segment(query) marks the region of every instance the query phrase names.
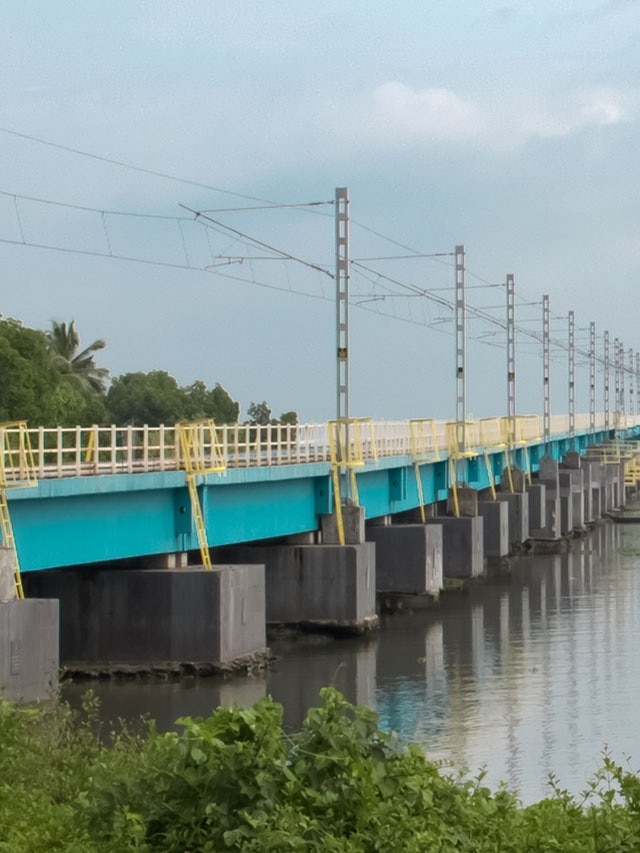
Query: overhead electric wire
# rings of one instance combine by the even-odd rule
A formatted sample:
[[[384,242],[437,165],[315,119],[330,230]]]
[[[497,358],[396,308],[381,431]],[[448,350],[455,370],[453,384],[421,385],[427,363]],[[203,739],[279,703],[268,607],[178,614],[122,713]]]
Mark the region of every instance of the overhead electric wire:
[[[272,204],[270,200],[261,198],[192,180],[183,178],[167,173],[135,165],[127,162],[88,152],[69,146],[49,141],[45,139],[6,128],[0,126],[0,132],[80,156],[157,177],[236,197],[268,204]]]
[[[261,203],[265,206],[213,210],[210,212],[226,212],[291,207],[312,212],[315,207],[334,204],[332,201],[284,204],[210,185],[95,154],[9,129],[0,127],[0,132],[98,161],[162,178]],[[212,270],[190,265],[187,258],[187,265],[156,261],[130,256],[75,249],[22,240],[13,240],[0,238],[0,242],[10,244],[97,257],[108,257],[131,262],[163,266],[176,269],[201,269],[207,273]],[[311,263],[211,218],[206,215],[207,211],[197,211],[183,204],[179,205],[191,213],[198,219],[204,219],[233,234],[242,242],[258,245],[284,259],[294,261],[334,279],[334,275],[330,271],[318,264]],[[0,190],[0,194],[13,198],[21,233],[22,227],[17,206],[17,199],[58,206],[104,215],[141,217],[169,221],[191,221],[185,217],[107,210],[53,201]],[[407,258],[426,258],[445,264],[443,259],[452,257],[454,253],[422,253],[351,218],[353,224],[374,235],[412,253]],[[401,282],[365,266],[358,261],[351,261],[379,278],[385,278],[396,285],[413,291],[415,296],[421,296],[451,310],[455,305],[434,295],[434,290],[424,289]],[[503,329],[507,328],[506,322],[490,315],[481,309],[468,305],[467,310],[475,317]],[[517,331],[538,341],[542,341],[542,334],[521,326],[515,326]],[[488,287],[504,286],[490,281],[467,269],[467,275],[478,280]],[[552,338],[550,345],[568,351],[568,344]],[[296,292],[289,288],[281,288],[256,282],[260,286],[291,293]],[[590,353],[577,347],[576,355],[586,358],[590,358]],[[370,260],[388,260],[401,259],[401,255],[374,258]],[[213,274],[242,281],[253,282],[218,272]],[[621,365],[622,372],[633,372],[627,366]],[[552,315],[554,319],[564,319],[565,315]],[[598,363],[603,364],[605,359],[597,356]],[[301,291],[296,291],[302,295],[315,296]]]
[[[96,208],[64,202],[24,195],[10,191],[0,190],[0,195],[16,199],[65,208],[104,215],[117,216],[123,216],[174,221],[181,220],[187,222],[193,221],[189,217],[183,216],[154,214],[126,211],[120,211]]]
[[[240,237],[277,254],[286,259],[294,261],[324,274],[333,279],[336,277],[333,274],[324,268],[316,264],[311,263],[289,253],[272,246],[237,229],[220,222],[206,215],[204,212],[193,209],[184,204],[179,206],[194,214],[196,220],[204,220],[212,222],[220,228],[235,234]]]

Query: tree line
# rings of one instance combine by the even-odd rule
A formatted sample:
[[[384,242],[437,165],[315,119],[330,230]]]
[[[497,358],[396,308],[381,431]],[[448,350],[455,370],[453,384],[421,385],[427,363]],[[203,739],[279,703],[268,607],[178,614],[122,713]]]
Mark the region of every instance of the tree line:
[[[172,425],[178,421],[212,418],[219,424],[237,424],[241,407],[218,382],[210,388],[201,379],[182,387],[167,371],[131,372],[111,378],[108,369],[96,364],[96,354],[107,346],[101,338],[83,348],[75,321],[65,322],[52,321],[50,330],[33,329],[14,319],[0,319],[0,421],[26,420],[30,426],[80,426],[115,424],[119,426]],[[257,424],[298,423],[295,411],[284,412],[279,419],[273,417],[266,400],[249,404],[246,423]]]

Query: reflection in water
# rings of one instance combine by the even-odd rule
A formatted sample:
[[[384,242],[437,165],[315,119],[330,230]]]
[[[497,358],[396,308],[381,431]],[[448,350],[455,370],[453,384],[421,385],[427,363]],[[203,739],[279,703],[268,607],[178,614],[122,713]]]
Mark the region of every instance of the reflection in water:
[[[377,708],[383,728],[397,730],[404,738],[421,744],[428,756],[476,772],[485,765],[488,783],[494,788],[502,779],[528,803],[547,794],[546,779],[552,771],[564,786],[578,793],[599,762],[605,743],[617,759],[630,754],[640,765],[639,686],[635,676],[640,647],[640,525],[600,525],[564,555],[514,557],[510,574],[474,586],[465,594],[446,594],[434,609],[384,617],[380,636],[367,640],[305,640],[273,644],[277,660],[265,677],[251,680],[236,679],[222,684],[204,680],[181,684],[100,683],[96,688],[104,703],[104,715],[110,719],[150,712],[165,729],[180,715],[206,715],[214,707],[234,700],[248,705],[267,692],[284,704],[285,725],[290,729],[299,727],[308,707],[316,703],[320,687],[332,683],[351,701]],[[76,698],[84,687],[67,685],[66,693]]]

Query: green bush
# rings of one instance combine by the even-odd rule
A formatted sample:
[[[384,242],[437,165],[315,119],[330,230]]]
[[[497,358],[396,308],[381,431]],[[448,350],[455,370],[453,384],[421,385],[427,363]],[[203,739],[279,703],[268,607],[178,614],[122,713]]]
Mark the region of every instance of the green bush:
[[[532,851],[640,851],[640,779],[605,756],[601,768],[580,799],[554,786],[550,797],[525,808],[504,788],[493,792],[483,785],[482,775],[473,780],[454,779],[424,757],[419,748],[401,743],[395,735],[380,731],[374,712],[348,704],[338,692],[328,687],[321,692],[321,707],[310,710],[301,731],[291,737],[283,731],[281,707],[268,698],[249,709],[219,709],[206,719],[179,720],[181,732],[159,734],[151,723],[143,738],[124,731],[104,735],[97,723],[95,701],[89,693],[79,715],[63,705],[35,711],[0,702],[0,850],[14,853],[164,851],[168,853],[196,853],[212,851],[303,851],[329,853],[456,851]]]

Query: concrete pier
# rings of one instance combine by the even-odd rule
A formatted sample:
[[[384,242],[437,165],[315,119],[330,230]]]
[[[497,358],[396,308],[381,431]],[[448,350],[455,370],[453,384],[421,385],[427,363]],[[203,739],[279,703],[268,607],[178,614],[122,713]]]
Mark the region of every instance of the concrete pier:
[[[509,506],[505,501],[494,500],[489,497],[485,500],[480,500],[478,504],[478,511],[484,522],[483,536],[484,540],[484,553],[486,557],[493,559],[499,559],[508,555],[510,550],[509,535]]]
[[[530,536],[532,530],[540,529],[546,525],[546,488],[544,483],[534,482],[527,484],[526,490],[529,498],[529,518]]]
[[[10,701],[34,702],[51,698],[57,688],[59,663],[58,638],[58,602],[54,600],[30,599],[18,600],[15,595],[13,572],[13,553],[9,548],[0,547],[0,697]]]
[[[167,569],[95,569],[53,570],[28,574],[25,578],[27,591],[60,599],[60,655],[63,663],[148,665],[157,667],[185,664],[240,664],[242,660],[266,655],[264,566],[255,565],[227,565],[208,570],[198,567],[175,570]]]
[[[484,570],[484,519],[478,515],[466,517],[443,517],[429,518],[425,521],[427,525],[442,524],[443,544],[443,573],[445,578],[460,579],[468,579],[480,576]]]
[[[375,544],[376,584],[376,591],[422,595],[426,594],[437,595],[443,585],[443,538],[442,529],[440,525],[406,524],[398,524],[386,526],[372,525],[367,528],[366,533],[367,540]]]
[[[295,545],[231,546],[215,550],[217,560],[234,563],[257,562],[265,566],[266,622],[298,625],[313,629],[360,633],[376,627],[378,623],[376,611],[376,565],[375,546],[372,542],[352,545]]]
[[[554,542],[559,542],[562,536],[560,487],[559,474],[559,465],[557,461],[549,456],[544,456],[540,461],[538,476],[538,482],[545,487],[544,518],[544,524],[537,528],[530,528],[530,538]]]
[[[591,501],[590,470],[582,464],[582,457],[576,452],[572,451],[565,455],[561,466],[560,477],[561,493],[566,488],[572,507],[571,513],[572,519],[570,531],[579,532],[584,530],[587,518],[588,505]]]
[[[521,545],[530,537],[529,520],[529,502],[527,492],[513,492],[499,491],[496,499],[507,504],[508,508],[509,545],[511,550],[517,549]]]

